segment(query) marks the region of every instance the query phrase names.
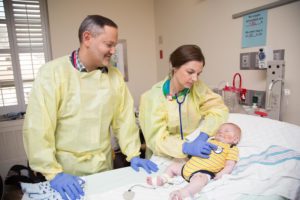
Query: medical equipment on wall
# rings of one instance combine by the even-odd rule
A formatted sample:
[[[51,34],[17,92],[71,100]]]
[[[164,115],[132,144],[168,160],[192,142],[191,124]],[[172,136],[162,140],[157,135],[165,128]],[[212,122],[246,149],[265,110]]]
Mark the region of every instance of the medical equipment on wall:
[[[232,87],[227,85],[223,88],[223,96],[224,102],[229,109],[230,112],[237,112],[239,111],[241,106],[240,103],[242,103],[245,101],[246,97],[247,89],[243,88],[242,87],[242,79],[241,74],[237,73],[235,73],[233,77]],[[236,80],[237,76],[239,79],[239,87],[236,87]]]
[[[270,61],[268,62],[267,73],[267,83],[266,87],[267,92],[266,103],[266,109],[268,113],[269,118],[279,120],[281,120],[281,111],[282,99],[284,80],[284,76],[285,64],[284,60],[273,60],[275,61]]]
[[[267,63],[269,60],[273,60],[273,52],[271,48],[264,47],[266,48],[260,48],[258,52],[257,53],[257,57],[256,57],[258,64],[258,68],[261,69],[266,69],[267,67]]]

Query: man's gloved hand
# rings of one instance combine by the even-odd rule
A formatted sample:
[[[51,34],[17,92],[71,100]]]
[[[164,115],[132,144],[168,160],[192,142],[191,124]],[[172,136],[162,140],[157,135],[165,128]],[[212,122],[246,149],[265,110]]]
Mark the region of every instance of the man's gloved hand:
[[[85,182],[83,180],[79,178],[79,177],[64,173],[58,173],[50,182],[50,186],[55,190],[60,193],[61,197],[65,200],[69,200],[69,199],[73,200],[80,199],[80,196],[84,196],[84,192],[79,183],[79,181]],[[66,196],[67,194],[68,196],[68,197]]]
[[[131,166],[135,171],[139,171],[139,167],[142,167],[149,175],[151,172],[151,171],[155,172],[159,170],[158,169],[157,165],[153,162],[147,159],[143,159],[138,157],[133,157],[130,162],[131,162]]]
[[[187,142],[183,143],[182,149],[183,153],[188,155],[201,157],[204,158],[209,158],[209,154],[211,153],[211,150],[217,149],[217,146],[208,142],[207,141],[208,137],[209,137],[206,133],[202,132],[201,132],[199,136],[193,141],[191,142]]]

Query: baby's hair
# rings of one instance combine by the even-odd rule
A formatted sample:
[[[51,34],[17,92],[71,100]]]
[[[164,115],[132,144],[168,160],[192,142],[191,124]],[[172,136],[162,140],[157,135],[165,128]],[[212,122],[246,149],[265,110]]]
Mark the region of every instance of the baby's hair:
[[[237,124],[229,122],[224,123],[230,125],[231,125],[235,127],[236,128],[238,132],[237,132],[239,136],[240,139],[241,137],[242,130],[241,129]]]
[[[227,124],[237,127],[236,128],[240,131],[238,132],[242,132],[241,129],[237,124],[229,122],[224,123]]]

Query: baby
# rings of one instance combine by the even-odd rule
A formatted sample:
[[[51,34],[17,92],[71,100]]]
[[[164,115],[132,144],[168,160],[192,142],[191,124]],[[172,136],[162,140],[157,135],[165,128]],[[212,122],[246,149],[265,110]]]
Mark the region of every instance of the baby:
[[[186,163],[175,162],[170,165],[162,175],[154,178],[150,177],[147,177],[147,183],[151,185],[156,185],[161,186],[168,182],[172,177],[181,175],[188,183],[184,188],[175,191],[170,194],[170,199],[175,200],[180,200],[189,197],[193,197],[193,195],[201,191],[204,186],[212,179],[216,180],[220,178],[225,174],[230,174],[232,171],[238,160],[238,156],[239,152],[236,144],[240,141],[241,135],[241,129],[236,124],[230,123],[225,123],[221,125],[216,134],[215,137],[210,138],[209,142],[213,144],[217,145],[218,148],[212,151],[209,158],[203,158],[194,156],[189,159]]]

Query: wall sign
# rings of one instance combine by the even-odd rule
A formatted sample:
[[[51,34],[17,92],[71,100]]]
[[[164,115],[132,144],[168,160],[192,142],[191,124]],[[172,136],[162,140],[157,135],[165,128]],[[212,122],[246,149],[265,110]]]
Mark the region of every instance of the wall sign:
[[[256,12],[245,16],[243,18],[243,29],[242,44],[242,48],[252,47],[259,46],[265,46],[266,44],[266,38],[267,18],[267,10],[263,10],[263,11]]]

